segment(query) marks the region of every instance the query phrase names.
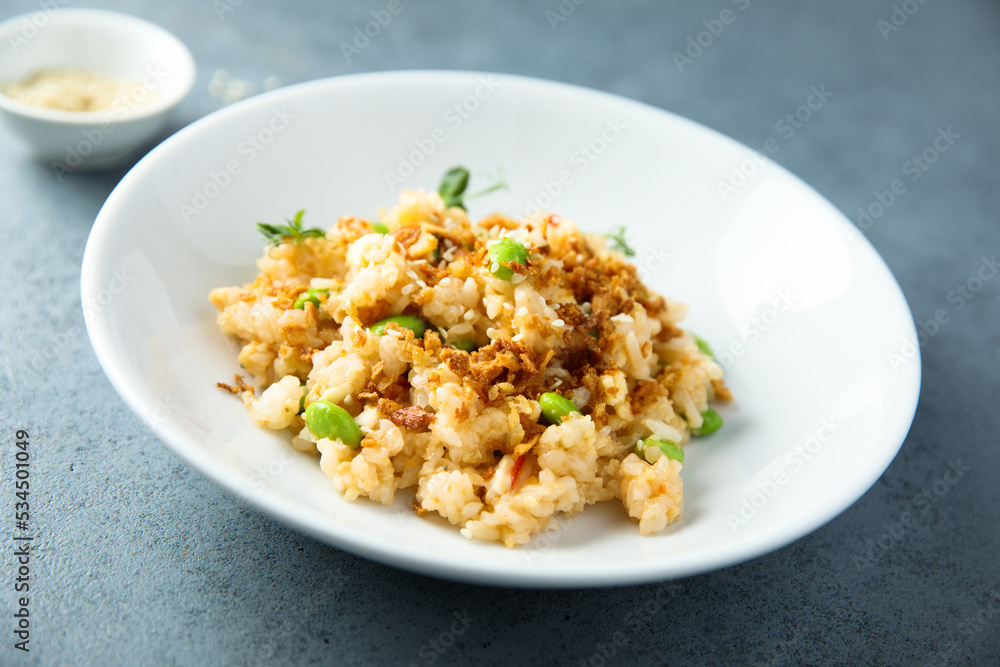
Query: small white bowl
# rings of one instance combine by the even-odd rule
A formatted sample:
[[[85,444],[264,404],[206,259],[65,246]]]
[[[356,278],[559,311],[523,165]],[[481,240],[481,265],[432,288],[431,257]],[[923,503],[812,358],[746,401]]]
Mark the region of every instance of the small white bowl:
[[[110,167],[123,162],[164,127],[168,113],[191,91],[196,71],[193,55],[184,44],[166,30],[141,19],[114,12],[86,9],[39,10],[0,23],[0,84],[21,80],[41,69],[69,69],[90,71],[118,79],[142,83],[128,96],[128,103],[118,103],[109,110],[80,112],[48,109],[23,103],[0,93],[0,115],[9,127],[28,144],[39,159],[50,163],[57,172]]]

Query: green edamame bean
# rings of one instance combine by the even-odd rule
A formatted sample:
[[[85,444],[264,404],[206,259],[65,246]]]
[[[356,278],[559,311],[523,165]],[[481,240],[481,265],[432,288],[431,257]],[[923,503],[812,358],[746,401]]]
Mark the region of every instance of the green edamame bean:
[[[701,427],[690,429],[691,434],[695,436],[701,436],[708,435],[717,431],[723,426],[723,418],[713,409],[709,409],[701,414],[703,422]]]
[[[369,327],[369,331],[379,336],[384,335],[387,324],[392,323],[411,330],[416,338],[422,338],[427,328],[427,323],[418,317],[410,315],[396,315],[382,319]]]
[[[715,359],[714,353],[710,345],[706,341],[695,334],[691,334],[695,341],[699,349],[702,353],[707,355]]]
[[[556,425],[561,424],[564,416],[581,413],[575,404],[568,399],[556,393],[550,392],[542,394],[539,398],[539,401],[543,417],[551,424]]]
[[[388,226],[381,222],[370,223],[374,232],[384,234],[388,234],[390,230],[389,230]]]
[[[675,443],[668,441],[662,441],[654,439],[646,439],[637,441],[635,449],[636,454],[651,464],[656,462],[662,455],[680,462],[684,462],[684,454],[682,449]]]
[[[515,263],[526,266],[528,254],[527,249],[521,244],[509,238],[503,238],[489,247],[488,256],[492,274],[502,280],[510,281],[515,273],[508,265]]]
[[[472,340],[461,340],[449,344],[460,350],[467,352],[471,352],[477,349],[476,343]]]
[[[312,303],[318,308],[321,303],[319,296],[320,294],[327,295],[329,294],[329,290],[324,288],[310,288],[298,296],[292,306],[297,309],[304,309],[306,301]]]
[[[313,434],[319,438],[338,439],[351,448],[356,449],[360,444],[362,437],[361,431],[352,416],[341,407],[325,400],[319,400],[310,404],[305,411],[305,417],[306,425]]]

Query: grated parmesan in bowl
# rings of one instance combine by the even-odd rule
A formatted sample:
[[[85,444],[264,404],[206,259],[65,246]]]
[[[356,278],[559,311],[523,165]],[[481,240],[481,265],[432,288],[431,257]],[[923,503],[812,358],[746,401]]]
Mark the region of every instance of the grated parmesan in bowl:
[[[25,26],[33,27],[31,14],[0,22],[0,117],[10,129],[26,143],[34,157],[49,165],[59,177],[79,169],[105,168],[121,164],[154,141],[165,126],[169,112],[190,92],[195,76],[195,61],[186,46],[170,33],[149,22],[122,13],[85,9],[62,9],[50,16],[43,30],[26,31]]]
[[[0,92],[13,99],[29,105],[50,109],[76,112],[105,111],[120,108],[128,109],[155,99],[157,92],[145,90],[139,80],[124,80],[85,70],[73,69],[43,69],[34,71],[26,78],[0,85]]]

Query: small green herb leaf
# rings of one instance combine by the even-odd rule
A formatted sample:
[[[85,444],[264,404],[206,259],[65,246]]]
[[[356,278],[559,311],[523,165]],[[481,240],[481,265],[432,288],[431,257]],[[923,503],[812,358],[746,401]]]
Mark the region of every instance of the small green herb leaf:
[[[628,245],[625,239],[625,229],[623,226],[607,234],[608,239],[610,240],[612,249],[622,253],[630,258],[635,255],[635,250]]]
[[[466,210],[465,200],[485,195],[500,189],[507,189],[507,185],[504,171],[502,169],[498,171],[496,183],[475,193],[465,194],[470,178],[470,172],[466,167],[458,166],[449,170],[442,179],[438,191],[447,207],[459,207]]]
[[[438,191],[444,201],[446,207],[459,207],[464,209],[463,195],[468,185],[470,173],[465,167],[458,166],[450,169],[446,172],[439,187]]]
[[[257,228],[271,246],[277,246],[287,241],[298,245],[304,238],[321,238],[325,236],[325,232],[320,228],[302,229],[302,220],[305,210],[298,210],[292,220],[286,220],[289,225],[275,225],[259,222],[255,224]]]

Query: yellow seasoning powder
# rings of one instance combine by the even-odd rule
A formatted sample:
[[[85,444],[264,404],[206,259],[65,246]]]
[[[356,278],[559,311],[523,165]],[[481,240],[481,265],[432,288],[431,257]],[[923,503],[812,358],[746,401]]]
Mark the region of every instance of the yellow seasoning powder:
[[[140,97],[132,94],[142,86],[139,82],[120,80],[85,70],[61,69],[57,70],[38,70],[22,80],[3,84],[0,88],[0,92],[23,103],[44,108],[69,111],[95,111],[108,110],[118,105],[133,107],[141,100],[146,101],[153,96],[145,94]]]

